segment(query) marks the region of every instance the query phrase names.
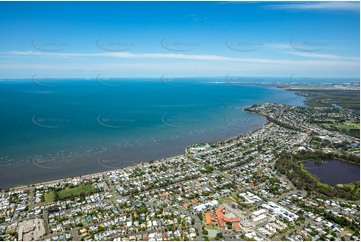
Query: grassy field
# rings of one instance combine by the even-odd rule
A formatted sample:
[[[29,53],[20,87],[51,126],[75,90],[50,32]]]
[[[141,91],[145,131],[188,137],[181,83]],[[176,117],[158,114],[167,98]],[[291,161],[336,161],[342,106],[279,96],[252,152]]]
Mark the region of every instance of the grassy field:
[[[212,239],[214,239],[219,231],[218,229],[207,229],[209,238]]]
[[[228,174],[225,172],[223,172],[222,175],[228,179],[232,179],[232,176]]]
[[[236,202],[236,200],[232,197],[225,197],[227,198],[223,198],[219,200],[220,205],[221,204],[225,203],[229,203]]]
[[[56,195],[54,191],[50,192],[44,194],[45,203],[51,203],[55,201],[55,199]]]
[[[329,119],[317,119],[313,121],[318,124],[322,127],[329,130],[333,131],[337,131],[355,137],[359,138],[360,136],[359,137],[360,126],[358,122],[353,122],[349,120],[339,120],[333,119],[327,118]]]
[[[55,192],[57,191],[52,191],[44,194],[45,203],[51,203],[55,201],[56,200],[63,200],[72,197],[79,196],[83,194],[85,195],[88,194],[94,193],[96,190],[93,185],[83,185],[85,186],[81,186],[70,188],[66,188],[62,190]]]
[[[348,187],[352,190],[355,189],[355,184],[351,184],[353,183],[349,184],[337,184],[338,187]]]
[[[332,128],[334,127],[340,130],[343,130],[350,131],[350,129],[359,129],[359,125],[357,123],[349,122],[351,121],[346,121],[341,123],[337,123],[336,120],[332,123],[328,123],[323,125],[327,128]]]
[[[345,125],[347,125],[353,128],[358,129],[360,128],[360,124],[357,122],[345,121],[345,123],[344,121]]]
[[[358,185],[357,187],[355,183],[349,183],[347,184],[337,184],[337,187],[341,187],[339,188],[345,187],[349,188],[351,191],[357,194],[360,194],[360,188]]]
[[[94,192],[95,192],[95,187],[94,189],[93,185],[83,185],[85,186],[80,186],[72,188],[67,188],[63,190],[57,192],[58,198],[61,200],[65,199],[69,197],[76,196],[78,196],[82,194],[90,194]]]

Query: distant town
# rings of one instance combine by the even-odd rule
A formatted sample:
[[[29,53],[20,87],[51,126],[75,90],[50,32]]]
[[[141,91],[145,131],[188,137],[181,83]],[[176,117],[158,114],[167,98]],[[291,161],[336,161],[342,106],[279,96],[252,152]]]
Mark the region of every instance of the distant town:
[[[352,137],[351,127],[359,125],[359,117],[350,110],[331,107],[299,107],[267,103],[244,108],[247,111],[257,113],[267,118],[269,122],[260,129],[223,142],[208,144],[198,144],[187,148],[184,155],[140,164],[122,169],[10,189],[0,192],[0,240],[100,240],[129,241],[148,240],[152,241],[171,240],[351,240],[359,241],[360,217],[359,195],[360,187],[359,181],[347,184],[338,184],[335,188],[323,183],[303,167],[303,161],[322,161],[328,159],[338,159],[359,165],[359,137]]]

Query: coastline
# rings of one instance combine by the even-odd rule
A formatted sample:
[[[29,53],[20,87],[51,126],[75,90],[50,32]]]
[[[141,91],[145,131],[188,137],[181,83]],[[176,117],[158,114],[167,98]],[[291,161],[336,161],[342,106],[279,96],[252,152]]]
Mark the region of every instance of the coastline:
[[[269,123],[266,117],[256,114],[262,121],[257,127],[248,126],[244,130],[230,136],[219,134],[212,136],[205,137],[204,140],[198,141],[196,140],[188,142],[188,144],[173,144],[174,147],[166,150],[160,149],[154,146],[139,147],[129,151],[118,151],[112,150],[106,153],[100,154],[91,154],[78,157],[77,160],[72,159],[72,161],[76,161],[70,169],[66,170],[64,164],[60,164],[61,168],[58,170],[51,168],[45,171],[40,169],[39,170],[33,169],[31,161],[27,166],[20,166],[8,167],[6,173],[13,174],[7,178],[3,178],[3,181],[20,181],[18,182],[5,182],[0,188],[1,190],[12,189],[20,189],[34,185],[50,183],[76,177],[100,174],[115,170],[124,169],[128,167],[136,166],[144,162],[157,161],[164,159],[186,155],[184,150],[199,143],[226,143],[238,138],[239,137],[253,132],[261,128]],[[100,166],[96,162],[96,160],[99,155],[104,159],[117,159],[125,162],[112,167]],[[141,152],[136,149],[144,149],[151,155],[139,159]],[[123,154],[127,153],[125,156],[135,155],[139,158],[124,159]],[[239,112],[246,112],[246,110],[240,109]],[[286,91],[294,94],[294,91],[283,90]],[[21,173],[26,174],[26,177],[23,178]],[[305,101],[300,100],[303,106]],[[269,88],[282,89],[275,87],[271,87]],[[118,157],[119,153],[123,157]],[[61,160],[56,162],[62,162]]]
[[[109,169],[104,171],[97,172],[78,175],[74,176],[70,176],[53,180],[49,180],[42,182],[38,182],[21,185],[7,188],[1,190],[19,190],[24,189],[35,186],[55,183],[60,182],[64,180],[71,179],[74,177],[78,177],[95,176],[104,174],[109,172],[114,171],[125,169],[138,166],[143,164],[147,164],[150,162],[154,161],[158,162],[167,159],[172,159],[187,156],[187,151],[189,148],[201,143],[227,143],[236,139],[240,138],[240,137],[248,135],[262,128],[270,123],[270,121],[265,117],[259,114],[255,113],[257,115],[262,118],[267,122],[262,125],[262,126],[244,133],[239,135],[234,136],[224,139],[216,141],[208,142],[201,142],[192,144],[186,147],[185,148],[183,153],[178,155],[169,156],[162,158],[157,159],[138,162],[124,166],[125,167],[118,167],[113,169]],[[246,108],[242,109],[242,111],[248,112]]]
[[[58,179],[54,180],[36,183],[31,184],[27,185],[23,185],[10,188],[7,189],[11,190],[15,190],[24,189],[34,186],[50,184],[60,182],[67,179],[72,179],[71,177],[67,177],[67,178]],[[125,169],[138,166],[143,164],[147,164],[151,161],[144,161],[146,162],[141,162],[121,168],[111,169],[107,171],[98,172],[81,175],[79,175],[79,177],[94,176],[101,175],[105,173],[118,170]],[[186,154],[181,154],[183,155],[179,155],[165,158],[164,159],[171,159],[181,157]],[[164,160],[162,159],[156,160],[159,161]]]

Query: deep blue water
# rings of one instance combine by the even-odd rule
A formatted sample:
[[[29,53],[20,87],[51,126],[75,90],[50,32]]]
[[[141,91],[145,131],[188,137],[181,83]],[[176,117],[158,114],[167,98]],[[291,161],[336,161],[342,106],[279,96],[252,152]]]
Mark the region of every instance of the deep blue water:
[[[119,83],[101,82],[94,80],[68,80],[49,83],[29,81],[7,81],[0,83],[0,188],[95,172],[121,167],[141,161],[151,160],[183,153],[186,146],[198,142],[208,142],[233,137],[260,127],[266,123],[265,119],[255,114],[244,112],[242,108],[257,103],[274,102],[295,105],[303,105],[304,98],[296,95],[292,92],[269,87],[238,85],[189,81],[185,84],[155,81],[143,79],[135,79]]]

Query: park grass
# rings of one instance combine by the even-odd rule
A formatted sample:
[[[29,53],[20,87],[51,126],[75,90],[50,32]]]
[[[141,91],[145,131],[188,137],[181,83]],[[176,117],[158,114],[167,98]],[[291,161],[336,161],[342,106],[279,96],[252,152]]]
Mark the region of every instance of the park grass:
[[[206,230],[208,231],[208,235],[210,239],[214,239],[217,235],[217,233],[220,231],[217,229],[208,229],[210,230]]]
[[[351,129],[359,129],[360,127],[359,123],[348,120],[346,120],[341,123],[340,124],[339,120],[331,118],[318,118],[320,119],[315,119],[316,122],[321,122],[323,126],[327,127],[328,128],[334,127],[341,130],[342,129],[350,130]]]
[[[335,129],[341,130],[339,131],[346,130],[348,132],[352,129],[359,129],[358,125],[354,123],[347,121],[349,122],[339,123],[327,124],[323,124],[324,127],[328,129],[337,128]]]
[[[228,179],[232,179],[232,176],[224,172],[224,173],[221,174]]]
[[[218,228],[218,226],[210,224],[205,226],[205,230],[217,230]]]
[[[350,184],[345,184],[345,186],[351,188],[349,189],[354,190],[356,186],[354,183],[348,183]]]
[[[45,193],[44,196],[45,203],[51,203],[55,201],[55,199],[56,195],[54,191],[50,191],[52,192]]]
[[[219,200],[219,203],[222,204],[236,202],[236,200],[232,197],[225,197],[227,198],[223,198]]]
[[[352,122],[348,120],[347,120],[343,123],[346,123],[344,124],[352,127],[356,129],[359,129],[360,128],[360,124],[357,122]]]
[[[355,188],[355,184],[350,183],[348,184],[337,184],[337,186],[342,188],[343,187],[347,187],[351,189],[349,190],[354,190]]]
[[[57,194],[59,199],[62,200],[71,197],[78,196],[84,194],[90,194],[94,192],[96,190],[93,185],[83,185],[85,186],[80,186],[72,188],[67,188],[63,190],[58,191]]]
[[[318,118],[314,120],[318,122],[330,123],[334,123],[338,120],[335,119],[329,118]]]
[[[322,127],[329,130],[335,130],[339,132],[344,133],[351,136],[355,137],[359,137],[359,132],[360,126],[358,122],[350,121],[352,120],[347,120],[340,122],[338,121],[340,120],[329,118],[320,118],[314,120]]]
[[[357,188],[355,183],[348,183],[346,184],[337,184],[336,186],[340,188],[342,188],[346,187],[350,189],[353,193],[358,194],[360,193],[360,190],[358,186]]]
[[[58,191],[53,191],[45,193],[44,196],[45,203],[51,203],[55,201],[56,200],[63,200],[68,198],[73,197],[79,196],[84,194],[85,195],[94,193],[96,190],[94,186],[92,185],[82,185],[84,186],[79,186],[71,188],[66,188],[62,190]]]

